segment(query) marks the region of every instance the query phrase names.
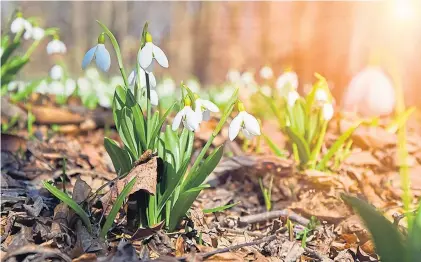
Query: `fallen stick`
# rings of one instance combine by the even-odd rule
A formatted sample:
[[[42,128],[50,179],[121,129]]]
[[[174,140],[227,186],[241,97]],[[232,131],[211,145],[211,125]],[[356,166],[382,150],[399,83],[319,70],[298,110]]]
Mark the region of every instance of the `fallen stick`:
[[[284,209],[286,210],[278,210],[245,216],[238,219],[238,224],[240,227],[244,227],[250,224],[261,222],[274,219],[281,217],[288,217],[291,221],[295,222],[304,226],[307,226],[309,223],[311,221],[289,210]]]

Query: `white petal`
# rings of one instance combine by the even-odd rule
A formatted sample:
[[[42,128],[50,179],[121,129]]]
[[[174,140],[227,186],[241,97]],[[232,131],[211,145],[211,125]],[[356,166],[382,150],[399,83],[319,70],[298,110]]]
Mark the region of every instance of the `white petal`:
[[[26,30],[23,36],[24,39],[27,40],[31,38],[32,36],[32,31],[30,30]]]
[[[71,80],[70,78],[66,80],[65,85],[65,94],[66,96],[70,96],[72,93],[73,95],[73,93],[76,88],[76,83],[72,78]]]
[[[260,126],[256,118],[250,114],[244,112],[244,125],[246,130],[251,134],[255,135],[259,135],[261,134],[260,130]]]
[[[228,133],[230,141],[233,141],[237,136],[241,128],[241,126],[243,122],[243,112],[240,112],[231,122],[229,128]]]
[[[150,90],[150,95],[151,105],[156,106],[158,105],[159,99],[157,92],[154,90]]]
[[[328,96],[325,90],[324,90],[320,88],[318,88],[315,94],[315,97],[316,101],[323,102],[327,102],[328,100]]]
[[[153,53],[153,44],[151,43],[146,43],[144,47],[142,48],[138,54],[138,61],[141,67],[144,69],[148,68],[151,63],[152,63]]]
[[[63,68],[59,65],[55,65],[51,68],[50,73],[50,77],[54,80],[60,80],[63,76],[64,72],[63,74]]]
[[[66,45],[62,42],[58,40],[59,41],[59,45],[60,53],[64,53],[63,54],[67,52],[67,50]]]
[[[186,111],[186,122],[185,120],[186,128],[187,128],[191,131],[195,131],[198,129],[200,121],[200,116],[188,106],[185,107]]]
[[[167,68],[168,68],[169,65],[168,60],[164,52],[157,46],[151,43],[153,46],[153,53],[154,57],[156,60],[162,67]]]
[[[249,140],[253,139],[254,135],[250,133],[247,129],[242,128],[242,131],[245,137]]]
[[[104,72],[106,72],[109,70],[111,63],[110,53],[109,53],[104,44],[100,44],[96,45],[98,46],[96,51],[95,54],[96,63],[99,69],[100,69]]]
[[[131,70],[133,71],[129,74],[128,78],[128,82],[130,86],[134,86],[136,82],[136,78],[137,74],[136,75],[136,70]]]
[[[17,18],[12,22],[11,27],[11,32],[13,33],[17,33],[21,31],[26,27],[24,27],[25,25],[25,19],[24,19],[20,17]]]
[[[93,47],[87,51],[82,61],[82,69],[85,69],[91,62],[94,57],[98,46],[95,46]],[[48,47],[47,45],[47,49],[48,51]],[[53,48],[51,47],[50,47],[51,49]],[[51,41],[50,43],[52,43]],[[49,43],[48,45],[50,45]]]
[[[273,70],[269,67],[267,66],[265,66],[260,70],[259,74],[260,72],[260,77],[264,79],[269,79],[273,77]]]
[[[332,119],[334,112],[334,110],[332,104],[328,103],[325,103],[323,106],[322,110],[323,118],[326,121],[328,121]]]
[[[157,84],[156,81],[156,79],[153,73],[152,72],[148,74],[149,76],[149,80],[150,86],[151,88],[155,88]]]
[[[182,119],[185,114],[185,108],[182,109],[182,110],[177,113],[173,120],[172,126],[172,130],[174,131],[178,129]]]
[[[208,110],[212,112],[219,112],[219,109],[215,104],[208,100],[205,100],[201,99],[201,102],[203,106],[204,107]]]
[[[38,27],[34,27],[36,28],[33,28],[32,32],[32,36],[34,40],[40,40],[44,37],[45,33],[44,29]]]
[[[299,96],[298,92],[294,91],[291,91],[288,93],[287,102],[290,107],[294,106],[294,105],[296,101],[299,97]]]

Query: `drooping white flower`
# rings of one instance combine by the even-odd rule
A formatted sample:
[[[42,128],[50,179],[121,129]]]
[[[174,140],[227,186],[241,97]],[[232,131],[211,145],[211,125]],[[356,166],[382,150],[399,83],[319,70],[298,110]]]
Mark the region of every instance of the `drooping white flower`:
[[[155,45],[152,41],[152,37],[150,33],[146,33],[146,43],[143,48],[139,51],[138,56],[138,61],[141,67],[145,70],[149,69],[148,68],[152,63],[153,59],[154,59],[163,67],[167,69],[169,65],[168,60],[165,54],[162,50],[162,49]]]
[[[288,94],[287,100],[288,106],[292,107],[299,98],[300,96],[297,91],[293,90],[292,92],[291,90]]]
[[[248,72],[244,72],[241,76],[241,81],[246,85],[250,85],[254,83],[255,81],[253,73],[246,71]]]
[[[173,95],[176,90],[176,85],[173,79],[169,78],[165,78],[164,80],[157,85],[157,92],[158,92],[160,96],[165,97]]]
[[[69,78],[65,81],[65,85],[64,94],[66,97],[72,95],[76,88],[76,81],[70,78]]]
[[[102,32],[98,38],[98,44],[87,51],[82,61],[82,69],[84,69],[90,64],[93,59],[95,59],[97,67],[104,72],[106,72],[109,70],[111,63],[110,53],[108,51],[105,47],[104,42],[105,44],[105,34],[103,33]]]
[[[11,24],[11,29],[10,27],[11,32],[15,34],[20,32],[23,30],[27,31],[31,31],[32,29],[32,25],[27,20],[23,18],[21,13],[18,13],[17,16]]]
[[[60,81],[53,81],[49,84],[49,88],[48,93],[55,95],[63,95],[65,90],[65,88],[64,84]]]
[[[260,126],[256,118],[250,114],[245,111],[242,103],[239,103],[238,108],[239,106],[239,114],[231,121],[228,132],[229,138],[232,141],[236,138],[240,131],[241,130],[244,135],[247,139],[251,139],[255,136],[261,135]]]
[[[332,119],[334,112],[334,110],[332,104],[328,103],[324,103],[322,108],[322,112],[323,118],[325,121],[328,121]]]
[[[295,90],[298,88],[298,77],[296,73],[292,71],[288,71],[279,76],[276,82],[276,87],[281,90],[285,88],[285,87],[289,87]]]
[[[328,98],[329,99],[327,94],[326,91],[321,88],[318,88],[315,93],[315,100],[321,102],[328,102]]]
[[[48,92],[48,90],[49,86],[47,81],[46,80],[42,80],[37,87],[36,86],[35,92],[42,94],[47,94]]]
[[[393,112],[396,104],[396,91],[390,78],[381,67],[375,66],[368,66],[353,77],[343,97],[343,106],[345,111],[352,111],[360,114],[365,117],[372,117],[389,115]]]
[[[59,80],[63,77],[64,73],[63,68],[59,65],[55,65],[51,68],[50,73],[50,75],[51,79],[55,80]]]
[[[92,87],[92,83],[91,82],[88,78],[84,77],[82,77],[77,80],[77,84],[79,93],[79,95],[84,96],[89,95],[93,91]]]
[[[193,93],[199,93],[201,88],[200,84],[198,80],[194,79],[190,78],[192,79],[188,79],[185,83]]]
[[[55,39],[51,41],[47,44],[46,50],[49,55],[54,54],[65,54],[67,51],[66,45],[61,41],[59,39]]]
[[[264,85],[261,87],[261,91],[264,95],[268,96],[271,96],[272,94],[272,88],[268,85]]]
[[[232,83],[236,83],[240,81],[241,79],[241,75],[239,71],[231,69],[232,70],[229,70],[226,77],[228,81],[230,81]]]
[[[199,129],[199,125],[201,121],[201,116],[190,107],[191,103],[190,101],[187,97],[185,100],[185,107],[177,113],[173,121],[172,126],[172,130],[174,131],[178,129],[180,125],[181,122],[183,122],[184,127],[193,132]]]
[[[86,77],[92,80],[96,80],[101,79],[101,76],[98,71],[97,68],[93,67],[89,67],[91,68],[88,68],[85,72]]]
[[[147,73],[149,77],[150,91],[150,97],[151,105],[156,106],[159,104],[159,98],[158,94],[155,89],[156,85],[156,79],[153,73],[152,72],[148,72],[140,68],[141,71],[140,80],[141,81],[140,88],[142,90],[147,88],[146,77],[145,73],[146,75]],[[133,70],[130,74],[128,78],[129,85],[133,92],[134,92],[134,87],[137,82],[137,75],[136,70]],[[145,96],[147,91],[145,89]]]
[[[41,40],[45,35],[45,30],[39,27],[34,27],[30,30],[26,30],[24,34],[24,39],[28,39],[31,38],[35,40]]]
[[[260,76],[262,79],[266,79],[267,80],[272,78],[273,76],[273,72],[272,68],[271,68],[268,66],[263,66],[265,67],[261,68],[260,73],[259,71]]]
[[[212,102],[208,100],[199,98],[198,97],[195,101],[195,109],[196,111],[199,115],[201,119],[201,120],[208,121],[210,118],[210,112],[215,112],[213,113],[219,112],[219,108]]]
[[[221,104],[227,103],[230,99],[231,98],[234,91],[234,89],[230,86],[228,85],[224,87],[223,88],[221,91],[217,92],[215,92],[213,99],[216,103]]]
[[[23,90],[24,89],[26,85],[25,82],[21,81],[12,81],[8,83],[8,91],[18,91],[18,92]]]

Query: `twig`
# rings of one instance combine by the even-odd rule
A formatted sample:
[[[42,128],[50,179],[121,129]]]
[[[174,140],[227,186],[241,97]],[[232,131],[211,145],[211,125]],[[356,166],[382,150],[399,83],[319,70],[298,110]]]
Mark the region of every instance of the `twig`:
[[[274,234],[260,239],[249,242],[244,243],[240,244],[225,248],[219,249],[212,251],[204,253],[200,256],[203,258],[207,258],[217,254],[228,252],[234,249],[238,249],[243,247],[261,244],[262,243],[271,241],[277,238],[276,234]]]
[[[246,234],[250,236],[259,237],[264,237],[265,235],[265,234],[258,232],[254,232],[245,230],[241,230],[228,228],[221,228],[219,229],[223,232],[224,231],[228,233],[234,234],[238,234],[242,235]]]
[[[243,227],[254,223],[261,222],[274,219],[280,217],[288,217],[290,220],[302,225],[307,226],[309,223],[311,221],[289,210],[284,209],[286,210],[278,210],[251,215],[246,216],[238,218],[238,222],[239,226],[243,226]]]

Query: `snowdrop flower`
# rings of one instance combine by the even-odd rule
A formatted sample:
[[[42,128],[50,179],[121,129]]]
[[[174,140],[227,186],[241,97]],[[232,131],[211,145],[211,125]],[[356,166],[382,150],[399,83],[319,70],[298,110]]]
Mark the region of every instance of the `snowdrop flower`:
[[[210,118],[210,112],[215,112],[213,113],[219,112],[219,109],[215,104],[208,100],[199,98],[196,94],[197,98],[195,101],[195,109],[199,116],[200,116],[201,120],[208,121]]]
[[[260,76],[262,79],[266,79],[267,80],[272,78],[273,76],[273,70],[268,66],[263,66],[265,67],[261,68],[260,73],[259,71],[260,75]]]
[[[176,85],[173,79],[169,78],[165,78],[157,87],[158,94],[164,97],[173,95],[176,90]]]
[[[108,51],[105,47],[104,42],[105,44],[105,33],[101,33],[98,38],[98,44],[90,49],[88,50],[83,59],[82,64],[82,69],[84,69],[90,64],[93,59],[95,59],[97,67],[103,71],[103,72],[107,72],[109,70],[111,63],[110,53]]]
[[[108,92],[99,92],[98,101],[99,105],[105,108],[111,108],[112,104],[112,96],[114,95]]]
[[[328,100],[328,96],[325,90],[324,90],[320,88],[318,88],[315,93],[315,97],[316,101],[323,102],[327,102]]]
[[[91,67],[87,69],[85,73],[86,77],[92,80],[97,80],[101,78],[99,73],[97,69],[93,67]]]
[[[230,83],[235,83],[239,82],[241,78],[241,73],[236,70],[230,69],[232,70],[229,70],[226,77],[228,81],[232,82]]]
[[[52,81],[49,85],[49,92],[50,94],[59,95],[63,95],[65,87],[63,83],[59,81]]]
[[[59,65],[55,65],[51,68],[50,73],[50,75],[51,79],[55,80],[59,80],[63,77],[64,73],[63,72],[63,68]]]
[[[46,80],[42,80],[44,81],[41,81],[39,85],[37,86],[35,91],[38,93],[43,94],[49,93],[48,92],[48,88],[49,88],[48,84]]]
[[[272,91],[270,86],[268,85],[264,85],[261,87],[261,91],[264,95],[268,96],[271,96]]]
[[[235,90],[230,87],[232,86],[225,86],[222,91],[216,92],[213,99],[216,103],[221,104],[227,103],[230,99],[231,98],[234,91]]]
[[[288,106],[292,107],[299,98],[300,97],[297,91],[293,90],[288,93],[287,100]]]
[[[190,79],[188,80],[187,80],[185,84],[186,84],[193,93],[198,93],[200,90],[200,85],[199,81],[198,81],[195,79]]]
[[[261,134],[259,124],[256,118],[250,114],[245,111],[244,106],[241,102],[238,102],[238,105],[239,113],[231,122],[229,128],[229,138],[232,142],[235,139],[240,131],[241,130],[244,135],[247,139],[252,139],[253,137]]]
[[[46,48],[47,52],[49,55],[54,54],[65,54],[67,50],[67,49],[64,43],[57,38],[57,35],[54,39],[48,43]]]
[[[276,82],[276,87],[281,90],[287,87],[293,88],[295,91],[298,87],[298,77],[296,73],[292,71],[288,71],[279,76]]]
[[[191,108],[191,102],[190,100],[187,96],[184,101],[185,106],[182,110],[177,113],[173,121],[172,126],[172,130],[174,131],[178,129],[180,125],[181,122],[183,122],[184,127],[193,132],[199,129],[199,125],[202,117]]]
[[[11,32],[15,34],[20,32],[23,30],[30,31],[32,30],[32,26],[27,20],[22,17],[22,13],[19,12],[18,14],[17,12],[17,16],[11,24],[11,29],[10,27]]]
[[[77,80],[77,84],[79,92],[80,95],[82,96],[89,95],[92,91],[92,86],[91,82],[88,78],[82,77]]]
[[[68,78],[65,83],[64,95],[67,96],[68,96],[72,95],[76,88],[76,81],[70,78]]]
[[[25,87],[25,82],[21,81],[12,81],[8,83],[8,91],[22,91]]]
[[[142,88],[147,86],[145,73],[146,74],[148,74],[149,78],[149,83],[151,88],[155,88],[157,84],[156,81],[156,79],[153,73],[154,72],[149,71],[149,72],[140,68],[140,73],[141,71],[140,78],[140,82],[141,80],[140,87]],[[134,86],[137,81],[137,73],[135,69],[129,74],[128,81],[130,86]]]
[[[146,89],[147,87],[145,73],[148,74],[149,78],[150,90],[150,97],[151,105],[156,106],[159,104],[159,99],[158,94],[155,88],[156,86],[156,79],[153,74],[154,73],[145,71],[141,68],[140,67],[141,73],[142,71],[140,78],[141,83],[140,86],[141,89],[145,88]],[[133,70],[130,74],[128,78],[128,81],[131,88],[134,93],[134,88],[135,84],[137,81],[137,75],[136,70]],[[146,92],[145,90],[145,94],[146,96]]]
[[[27,39],[31,38],[37,41],[37,40],[41,40],[45,35],[45,30],[39,27],[34,27],[30,30],[25,31],[24,38],[24,39],[28,40]]]
[[[322,110],[323,118],[325,121],[328,121],[332,119],[334,112],[334,110],[332,104],[328,103],[324,103],[326,104],[323,104]]]
[[[164,52],[159,47],[152,43],[152,37],[148,31],[145,38],[146,43],[139,52],[138,55],[138,60],[141,67],[145,70],[152,64],[153,58],[164,68],[168,68],[169,64],[168,65],[168,60]]]
[[[249,72],[244,72],[241,76],[241,81],[246,85],[251,85],[255,82],[254,79],[253,73]]]

